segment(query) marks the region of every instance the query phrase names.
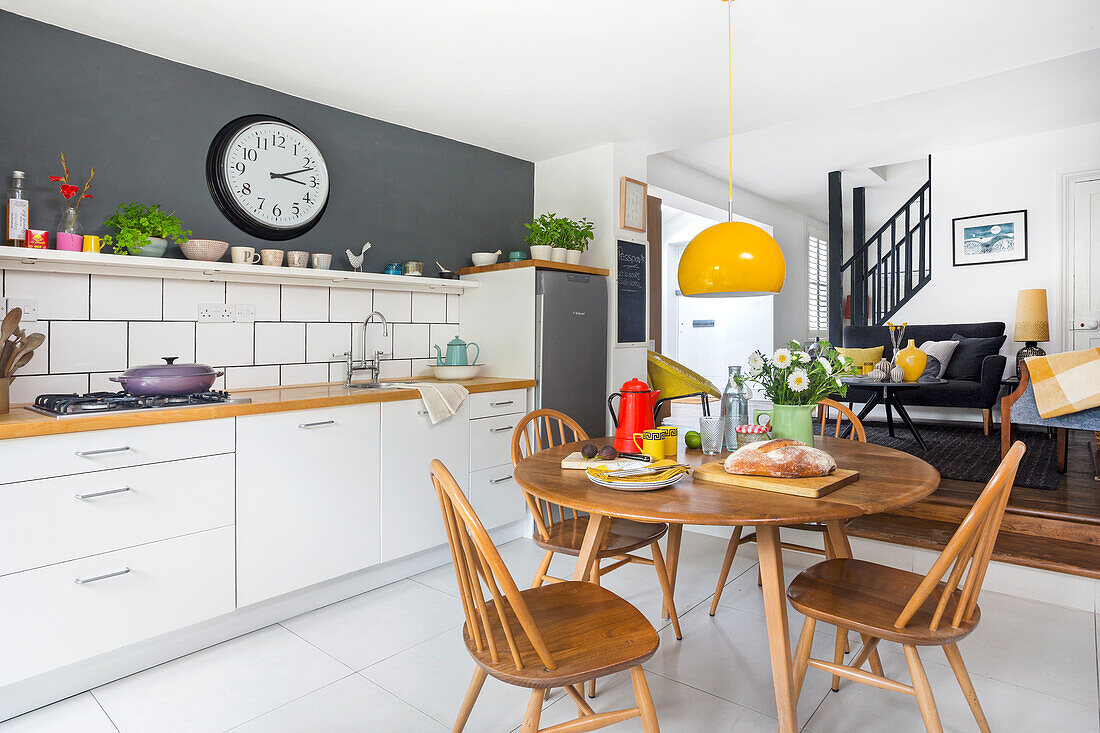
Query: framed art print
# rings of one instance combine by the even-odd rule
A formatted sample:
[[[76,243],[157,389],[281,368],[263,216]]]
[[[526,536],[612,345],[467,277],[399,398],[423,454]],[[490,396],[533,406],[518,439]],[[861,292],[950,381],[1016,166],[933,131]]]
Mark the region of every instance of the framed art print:
[[[646,219],[646,208],[647,184],[628,177],[622,177],[620,191],[620,221],[619,226],[622,228],[645,233],[647,224]]]
[[[953,266],[959,266],[987,264],[1027,260],[1027,210],[1019,210],[983,215],[957,218],[953,219]]]

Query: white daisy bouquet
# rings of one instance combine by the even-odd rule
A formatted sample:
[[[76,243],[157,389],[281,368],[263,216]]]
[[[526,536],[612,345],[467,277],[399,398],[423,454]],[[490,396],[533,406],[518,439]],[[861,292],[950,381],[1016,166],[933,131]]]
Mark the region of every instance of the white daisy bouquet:
[[[843,356],[827,341],[817,342],[817,353],[813,356],[797,342],[792,340],[783,348],[778,349],[769,357],[758,351],[752,353],[748,360],[748,378],[762,388],[767,399],[778,405],[811,405],[833,394],[846,395],[846,386],[840,378],[855,375],[855,365],[851,359]]]

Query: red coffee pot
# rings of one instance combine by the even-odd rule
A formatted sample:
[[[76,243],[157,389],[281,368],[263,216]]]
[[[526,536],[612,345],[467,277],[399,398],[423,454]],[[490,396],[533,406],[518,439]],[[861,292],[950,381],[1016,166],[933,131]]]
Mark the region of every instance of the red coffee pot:
[[[650,389],[647,383],[637,379],[632,379],[623,385],[620,392],[613,393],[608,399],[608,406],[615,428],[614,447],[621,452],[633,452],[637,450],[633,438],[634,434],[655,427],[654,421],[656,410],[659,405],[659,391]],[[620,414],[616,415],[612,402],[616,397],[620,397]]]

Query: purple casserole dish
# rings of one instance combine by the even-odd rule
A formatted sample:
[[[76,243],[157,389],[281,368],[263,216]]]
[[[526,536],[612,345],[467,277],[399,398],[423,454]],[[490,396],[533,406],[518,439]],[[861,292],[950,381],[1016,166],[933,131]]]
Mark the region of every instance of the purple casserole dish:
[[[224,371],[216,371],[206,364],[175,364],[176,357],[162,357],[167,364],[149,365],[133,367],[120,374],[109,379],[120,384],[127,393],[137,396],[173,396],[208,391],[218,376],[224,375]]]

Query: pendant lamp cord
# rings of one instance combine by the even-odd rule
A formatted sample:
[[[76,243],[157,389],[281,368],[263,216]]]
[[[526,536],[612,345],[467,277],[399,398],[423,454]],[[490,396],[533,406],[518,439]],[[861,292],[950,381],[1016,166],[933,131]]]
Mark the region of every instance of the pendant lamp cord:
[[[726,0],[728,13],[728,75],[729,97],[729,187],[728,221],[733,222],[733,184],[732,180],[733,170],[733,70],[732,55],[733,51],[732,40],[732,8],[733,0]]]

